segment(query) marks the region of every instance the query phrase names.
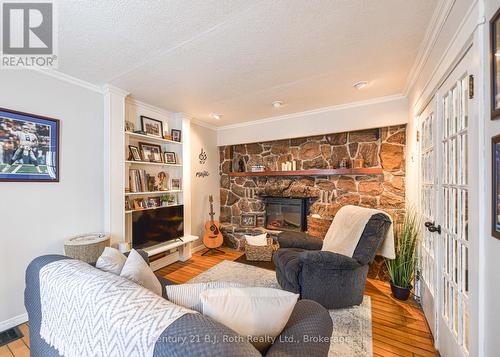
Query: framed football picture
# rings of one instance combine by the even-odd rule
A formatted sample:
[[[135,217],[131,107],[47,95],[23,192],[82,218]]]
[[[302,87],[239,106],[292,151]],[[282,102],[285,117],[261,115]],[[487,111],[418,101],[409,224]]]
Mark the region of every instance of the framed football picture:
[[[47,117],[0,108],[0,181],[23,182],[59,182],[59,138],[60,124],[59,120]]]

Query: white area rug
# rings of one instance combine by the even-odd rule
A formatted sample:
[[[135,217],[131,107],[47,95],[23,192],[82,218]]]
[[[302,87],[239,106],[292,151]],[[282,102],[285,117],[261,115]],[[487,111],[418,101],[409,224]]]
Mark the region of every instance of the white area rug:
[[[362,304],[351,308],[331,310],[329,312],[333,322],[333,327],[332,340],[329,353],[330,357],[343,356],[372,357],[372,353],[371,298],[366,295]],[[205,272],[190,280],[188,283],[198,283],[216,281],[235,282],[250,286],[280,288],[273,271],[239,263],[230,261],[223,261]]]

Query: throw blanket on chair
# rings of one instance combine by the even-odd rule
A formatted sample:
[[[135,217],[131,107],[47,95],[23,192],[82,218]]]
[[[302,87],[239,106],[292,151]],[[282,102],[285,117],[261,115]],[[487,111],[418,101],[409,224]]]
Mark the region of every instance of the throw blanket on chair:
[[[122,277],[96,269],[81,261],[68,259],[57,261],[47,265],[40,270],[40,286],[42,321],[40,333],[42,338],[62,355],[67,357],[94,356],[153,356],[155,344],[163,331],[172,323],[185,314],[194,312],[183,308],[164,299],[144,288]]]
[[[352,257],[364,230],[366,225],[372,216],[376,214],[381,213],[385,215],[392,220],[388,214],[380,210],[372,209],[349,205],[343,207],[337,212],[329,229],[324,239],[322,250],[333,252],[347,256]],[[389,259],[394,259],[395,255],[393,225],[391,224],[382,243],[379,248],[377,254],[381,255]]]

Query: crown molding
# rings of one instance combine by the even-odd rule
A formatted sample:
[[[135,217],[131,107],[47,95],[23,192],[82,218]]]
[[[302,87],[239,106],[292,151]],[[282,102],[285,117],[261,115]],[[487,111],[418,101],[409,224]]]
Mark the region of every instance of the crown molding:
[[[81,87],[98,93],[103,95],[103,89],[99,86],[94,84],[63,73],[53,69],[31,68],[37,72],[60,80]]]
[[[382,103],[404,99],[407,97],[402,94],[381,97],[360,101],[326,107],[300,112],[293,113],[280,116],[266,118],[234,124],[222,126],[218,126],[216,130],[220,131],[221,130],[239,128],[279,121],[300,117],[334,111],[349,109]]]
[[[426,64],[446,21],[451,12],[456,0],[441,0],[436,9],[424,36],[424,38],[421,44],[415,61],[410,71],[402,95],[407,96],[418,78],[425,64]]]
[[[200,120],[199,119],[191,118],[191,122],[196,125],[209,129],[215,131],[217,131],[220,127],[215,126]]]
[[[445,61],[449,56],[452,48],[455,44],[461,33],[463,32],[466,25],[470,19],[476,6],[478,5],[478,0],[473,0],[465,15],[461,21],[442,54],[422,88],[419,95],[414,103],[413,108],[419,108],[418,111],[423,110],[425,100],[430,98],[425,96],[439,70]],[[463,56],[471,46],[473,41],[470,35],[485,21],[484,17],[480,17],[476,22],[474,28],[466,35],[470,38],[463,45],[458,57]],[[444,79],[449,73],[448,69],[443,76],[437,81],[437,87],[433,87],[435,91]],[[450,68],[454,67],[453,62],[449,64]],[[454,61],[458,61],[457,57]]]
[[[160,115],[169,116],[173,115],[175,113],[173,112],[163,108],[152,105],[143,101],[137,99],[131,96],[128,96],[125,100],[127,104],[131,105],[140,106],[148,110],[155,112]]]
[[[109,84],[106,84],[102,86],[102,93],[105,94],[109,93],[114,94],[121,96],[125,98],[130,94],[129,92],[124,90],[120,88]]]

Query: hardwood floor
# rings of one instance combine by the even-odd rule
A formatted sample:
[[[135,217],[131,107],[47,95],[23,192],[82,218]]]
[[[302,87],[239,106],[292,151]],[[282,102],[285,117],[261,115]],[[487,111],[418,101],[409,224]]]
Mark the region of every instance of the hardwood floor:
[[[392,298],[389,285],[380,281],[368,279],[365,294],[371,297],[372,307],[373,356],[402,356],[406,357],[421,356],[438,356],[433,345],[433,339],[422,311],[414,301],[401,302]],[[242,253],[223,248],[226,254],[210,254],[206,256],[201,256],[202,251],[196,252],[188,262],[177,262],[156,272],[157,274],[177,283],[183,283],[214,266],[224,260],[235,260],[240,257]],[[29,356],[29,341],[27,324],[22,324],[20,328],[25,337],[0,348],[0,357],[23,356]]]

